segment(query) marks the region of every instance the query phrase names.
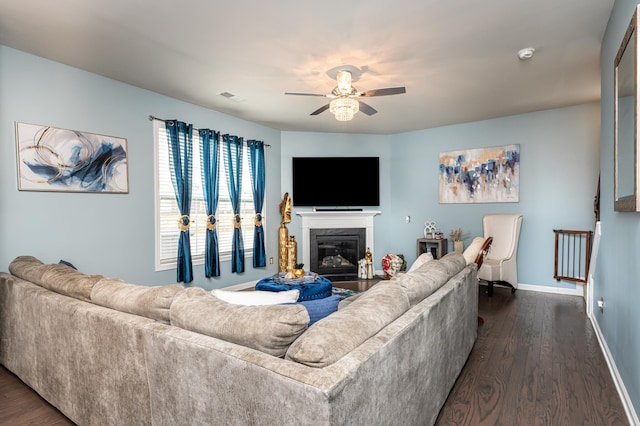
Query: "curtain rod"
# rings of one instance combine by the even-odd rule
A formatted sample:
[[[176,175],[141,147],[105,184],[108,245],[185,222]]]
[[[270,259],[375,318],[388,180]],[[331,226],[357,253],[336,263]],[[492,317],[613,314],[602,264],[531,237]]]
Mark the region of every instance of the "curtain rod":
[[[149,121],[157,120],[158,121],[165,121],[167,120],[156,117],[152,115],[149,115],[148,117]],[[267,147],[271,147],[271,145],[265,143],[264,146]],[[200,130],[194,127],[195,132]]]

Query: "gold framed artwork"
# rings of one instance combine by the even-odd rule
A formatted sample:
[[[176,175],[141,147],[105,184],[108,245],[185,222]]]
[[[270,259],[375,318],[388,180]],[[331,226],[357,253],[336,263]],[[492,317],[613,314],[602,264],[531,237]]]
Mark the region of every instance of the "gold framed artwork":
[[[16,130],[18,182],[18,189],[24,191],[86,192],[99,193],[128,193],[127,139],[122,138],[47,126],[16,122]]]

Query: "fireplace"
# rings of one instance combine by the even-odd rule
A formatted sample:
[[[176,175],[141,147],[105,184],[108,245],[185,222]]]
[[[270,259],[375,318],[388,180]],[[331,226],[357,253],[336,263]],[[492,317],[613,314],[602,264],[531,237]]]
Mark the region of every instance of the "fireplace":
[[[319,231],[364,229],[365,233],[364,239],[359,239],[358,254],[350,263],[354,263],[353,273],[344,274],[341,272],[329,278],[335,280],[355,279],[358,276],[357,271],[357,261],[363,258],[367,248],[371,250],[375,260],[374,225],[374,216],[382,213],[379,211],[299,211],[295,213],[302,218],[302,236],[298,247],[302,246],[302,261],[305,265],[305,269],[316,272],[317,265],[312,265],[311,258],[311,231]],[[329,273],[338,272],[334,270],[330,270]],[[317,261],[317,251],[315,256]]]
[[[324,276],[333,281],[358,279],[358,261],[365,257],[366,232],[366,228],[332,228],[330,229],[310,229],[310,270]]]

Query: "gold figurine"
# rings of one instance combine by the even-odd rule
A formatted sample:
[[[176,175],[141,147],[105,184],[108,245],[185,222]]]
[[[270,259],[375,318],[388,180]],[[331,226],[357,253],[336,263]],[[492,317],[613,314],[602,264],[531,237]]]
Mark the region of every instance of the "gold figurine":
[[[287,191],[280,205],[280,212],[282,217],[281,224],[279,228],[279,256],[278,271],[283,272],[287,271],[288,255],[287,245],[289,241],[287,225],[285,224],[291,222],[291,216],[292,202]]]

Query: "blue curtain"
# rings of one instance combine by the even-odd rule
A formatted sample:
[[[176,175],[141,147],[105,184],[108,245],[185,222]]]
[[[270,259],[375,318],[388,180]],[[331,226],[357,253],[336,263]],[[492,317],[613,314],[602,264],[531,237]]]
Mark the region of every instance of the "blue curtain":
[[[209,129],[200,129],[200,150],[201,156],[203,189],[207,215],[205,253],[205,276],[208,278],[214,276],[220,276],[219,253],[218,244],[217,223],[216,214],[219,196],[219,157],[220,133]]]
[[[242,160],[243,150],[243,138],[230,135],[223,135],[223,141],[225,146],[226,162],[226,169],[229,192],[234,215],[233,222],[234,227],[232,243],[232,271],[237,273],[244,272],[244,247],[241,229],[241,219],[240,215],[241,195]]]
[[[262,212],[264,200],[265,186],[265,171],[264,142],[255,140],[249,140],[247,144],[249,151],[249,155],[251,178],[255,213],[254,222],[253,262],[253,267],[266,267],[266,258],[264,230],[262,223]]]
[[[190,245],[190,219],[192,176],[192,125],[174,120],[166,120],[167,137],[172,184],[175,192],[177,203],[181,216],[179,220],[180,234],[178,243],[177,264],[177,281],[188,283],[193,281],[192,264]]]

